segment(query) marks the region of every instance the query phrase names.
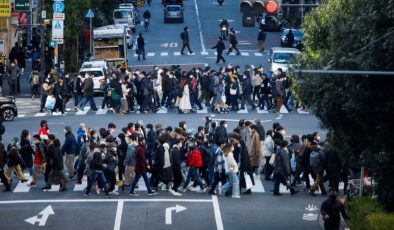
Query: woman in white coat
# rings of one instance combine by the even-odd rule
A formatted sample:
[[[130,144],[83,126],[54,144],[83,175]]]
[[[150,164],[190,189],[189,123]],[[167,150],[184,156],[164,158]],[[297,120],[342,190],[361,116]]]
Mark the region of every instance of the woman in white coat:
[[[183,94],[179,101],[179,108],[183,113],[187,113],[191,111],[192,107],[191,108],[190,96],[190,92],[188,84],[185,84],[183,90]]]

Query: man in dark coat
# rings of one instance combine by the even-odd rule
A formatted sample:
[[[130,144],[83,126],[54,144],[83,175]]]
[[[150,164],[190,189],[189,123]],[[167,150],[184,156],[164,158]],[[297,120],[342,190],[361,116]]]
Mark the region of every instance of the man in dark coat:
[[[5,147],[3,143],[0,143],[0,178],[5,187],[6,188],[2,191],[5,192],[9,192],[11,191],[11,187],[9,182],[8,181],[7,177],[5,175],[4,170],[4,166],[6,162],[5,156],[7,156],[7,154],[5,150]]]
[[[93,111],[97,111],[98,110],[95,103],[94,98],[94,83],[92,78],[93,76],[89,74],[86,74],[84,83],[83,90],[84,97],[81,102],[80,106],[80,110],[83,111],[85,106],[88,101],[90,102],[90,106]]]
[[[189,36],[188,31],[189,31],[188,27],[185,27],[183,32],[181,32],[181,37],[183,44],[181,51],[181,55],[185,54],[183,53],[185,48],[187,48],[190,54],[193,54],[193,52],[190,47],[189,38]]]
[[[349,219],[344,208],[344,205],[337,198],[337,193],[335,189],[331,189],[329,194],[329,198],[324,201],[321,206],[321,214],[323,218],[324,222],[324,229],[327,230],[339,230],[340,228],[340,223],[341,219],[340,215],[342,214],[342,216],[345,220]]]
[[[171,154],[171,166],[173,173],[173,184],[174,182],[172,189],[176,192],[178,192],[178,188],[182,182],[183,178],[181,169],[182,169],[181,163],[182,161],[182,154],[180,150],[182,147],[182,141],[179,139],[175,139]]]
[[[230,32],[229,39],[230,45],[229,49],[227,53],[228,56],[232,51],[233,49],[238,52],[236,54],[236,55],[240,55],[240,52],[238,48],[237,47],[238,42],[236,36],[235,30],[232,28],[231,27]]]
[[[67,167],[69,179],[70,178],[71,180],[74,176],[74,158],[75,156],[78,152],[78,148],[76,139],[72,131],[70,126],[66,126],[64,130],[65,134],[65,141],[62,147],[62,151],[66,156],[66,161],[65,163]]]
[[[143,60],[146,60],[145,53],[145,44],[143,36],[142,38],[142,33],[139,33],[139,35],[137,39],[137,50],[138,60],[140,60],[140,57],[142,54]]]
[[[246,72],[243,75],[243,80],[241,84],[242,88],[241,103],[241,110],[245,109],[245,101],[247,101],[252,108],[254,110],[256,107],[251,99],[251,95],[253,90],[253,87],[251,83],[251,80]]]
[[[220,126],[216,128],[215,134],[214,137],[216,143],[219,143],[220,140],[226,140],[228,139],[227,126],[227,122],[223,120],[220,122]]]
[[[329,187],[332,189],[336,189],[337,193],[338,191],[339,183],[340,179],[341,167],[341,160],[337,152],[332,148],[330,146],[328,142],[326,142],[324,148],[325,155],[326,159],[326,167],[329,183]]]
[[[213,47],[212,48],[212,49],[216,49],[217,53],[217,58],[216,63],[218,64],[220,60],[222,60],[224,64],[227,61],[223,58],[223,54],[222,56],[224,50],[226,49],[225,46],[224,41],[223,43],[222,37],[219,37],[218,40],[217,44]]]

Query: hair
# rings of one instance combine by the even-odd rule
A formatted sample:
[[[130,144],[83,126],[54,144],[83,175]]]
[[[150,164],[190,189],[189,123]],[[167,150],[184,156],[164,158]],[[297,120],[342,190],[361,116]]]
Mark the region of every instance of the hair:
[[[182,140],[178,138],[176,138],[173,143],[175,145],[177,145],[182,142]]]
[[[109,123],[108,125],[108,129],[112,128],[116,128],[116,125],[113,123]]]
[[[273,132],[272,130],[268,130],[266,133],[266,136],[272,136]]]
[[[33,139],[37,139],[37,140],[41,141],[40,135],[36,134],[34,136],[33,134]]]
[[[299,137],[298,135],[292,135],[291,138],[291,142],[294,143],[299,143],[300,142]]]
[[[220,139],[218,140],[218,144],[219,146],[223,144],[227,143],[227,140],[223,138],[224,139]]]
[[[240,135],[237,133],[232,133],[230,136],[230,138],[233,138],[237,140],[240,140]]]
[[[49,134],[48,137],[48,139],[52,141],[56,139],[55,135],[51,134]]]
[[[231,143],[228,143],[224,146],[223,151],[225,154],[231,152],[231,150],[233,146]]]
[[[283,140],[279,143],[280,147],[284,147],[288,146],[288,142],[285,140]]]
[[[119,133],[118,136],[119,139],[121,139],[121,141],[125,141],[125,134],[123,133]]]
[[[40,127],[44,127],[44,125],[47,125],[47,121],[45,120],[41,120],[40,125]]]
[[[243,127],[245,123],[245,119],[241,119],[240,121],[239,119],[239,126],[242,127]]]
[[[60,146],[60,140],[56,138],[56,139],[53,140],[53,146],[57,148],[60,148],[61,144]]]
[[[26,139],[28,137],[29,133],[29,131],[25,129],[23,130],[22,131],[20,139]]]
[[[257,126],[253,124],[253,125],[250,126],[251,129],[257,130]]]
[[[280,123],[276,122],[274,123],[273,124],[273,130],[276,130],[280,125]]]
[[[146,139],[142,136],[140,136],[138,139],[138,143],[142,142]]]
[[[105,138],[108,136],[108,131],[106,129],[102,128],[100,128],[99,131],[100,137]]]
[[[245,122],[245,126],[250,126],[252,123],[253,122],[247,121]]]
[[[199,132],[205,129],[203,126],[199,126],[198,128],[198,132]]]
[[[227,123],[227,122],[223,120],[221,121],[220,122],[220,126],[222,126]]]
[[[94,142],[89,144],[89,148],[90,150],[94,150],[97,146],[98,145]]]

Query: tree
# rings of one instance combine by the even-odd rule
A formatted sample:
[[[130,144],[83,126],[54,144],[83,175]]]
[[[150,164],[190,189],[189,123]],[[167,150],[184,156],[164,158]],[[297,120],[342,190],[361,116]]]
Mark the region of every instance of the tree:
[[[394,170],[394,142],[391,135],[394,128],[394,76],[388,77],[381,76],[319,75],[300,75],[293,72],[295,80],[294,91],[303,104],[309,106],[320,121],[322,128],[327,129],[333,144],[346,159],[360,159],[363,165],[371,169],[379,183],[378,195],[380,203],[389,211],[394,211],[394,179],[391,175]],[[381,1],[359,0],[330,0],[327,4],[319,7],[306,16],[303,26],[305,34],[305,52],[298,58],[297,62],[299,69],[321,69],[394,71],[394,0]]]

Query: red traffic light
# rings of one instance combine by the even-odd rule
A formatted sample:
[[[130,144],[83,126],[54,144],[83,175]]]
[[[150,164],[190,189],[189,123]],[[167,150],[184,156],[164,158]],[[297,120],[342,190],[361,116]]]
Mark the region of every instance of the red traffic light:
[[[276,13],[278,9],[278,5],[276,1],[268,1],[265,6],[266,9],[268,13]]]

